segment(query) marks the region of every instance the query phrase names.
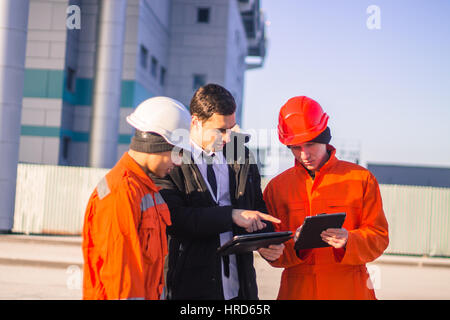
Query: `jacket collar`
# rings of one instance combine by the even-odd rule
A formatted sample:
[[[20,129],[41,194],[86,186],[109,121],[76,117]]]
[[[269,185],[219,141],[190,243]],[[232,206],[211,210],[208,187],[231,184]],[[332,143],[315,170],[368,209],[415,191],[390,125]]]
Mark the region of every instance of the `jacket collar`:
[[[156,186],[152,179],[148,176],[140,166],[128,153],[129,152],[125,152],[119,161],[118,164],[126,168],[132,172],[137,176],[138,176],[139,180],[146,185],[154,192],[159,192],[160,188]]]
[[[327,170],[336,164],[338,160],[336,157],[336,148],[329,144],[327,144],[327,152],[329,153],[329,157],[328,161],[317,171],[324,172],[322,171]]]
[[[251,135],[237,132],[232,132],[230,138],[230,142],[225,145],[223,149],[223,154],[229,164],[230,163],[236,162],[241,164],[245,163],[248,159],[250,155],[247,148],[246,149],[245,144],[249,142]]]

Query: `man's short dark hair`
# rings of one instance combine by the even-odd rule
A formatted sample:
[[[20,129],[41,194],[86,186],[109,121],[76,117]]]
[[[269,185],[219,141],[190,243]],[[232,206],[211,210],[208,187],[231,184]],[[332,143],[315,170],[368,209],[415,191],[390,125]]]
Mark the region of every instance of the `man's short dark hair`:
[[[208,84],[201,87],[195,92],[193,97],[190,103],[190,111],[191,115],[195,115],[201,120],[207,120],[215,113],[221,115],[232,115],[236,110],[236,104],[234,99],[230,92],[222,86],[215,84]]]

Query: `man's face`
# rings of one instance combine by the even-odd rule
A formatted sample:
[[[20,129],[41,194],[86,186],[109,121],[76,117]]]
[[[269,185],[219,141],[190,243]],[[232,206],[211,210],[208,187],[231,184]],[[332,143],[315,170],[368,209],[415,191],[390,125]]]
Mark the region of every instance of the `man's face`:
[[[301,144],[289,147],[297,160],[306,168],[311,171],[315,171],[320,169],[327,160],[328,156],[326,148],[326,144],[324,144],[313,142],[306,142]]]
[[[213,114],[208,120],[199,120],[195,114],[192,118],[191,133],[193,134],[194,140],[199,145],[205,150],[214,152],[222,150],[226,143],[230,142],[231,129],[236,125],[235,112],[231,115],[225,115]]]
[[[147,169],[157,176],[161,178],[165,177],[175,166],[179,166],[181,163],[181,155],[175,154],[171,151],[164,152],[153,154],[148,154],[146,163]]]

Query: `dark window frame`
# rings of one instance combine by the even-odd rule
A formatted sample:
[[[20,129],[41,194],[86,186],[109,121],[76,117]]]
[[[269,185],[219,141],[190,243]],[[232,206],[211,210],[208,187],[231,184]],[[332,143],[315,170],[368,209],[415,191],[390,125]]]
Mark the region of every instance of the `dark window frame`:
[[[147,48],[143,45],[141,43],[140,47],[139,56],[140,65],[143,69],[147,69],[148,61],[148,56],[149,52]]]
[[[198,7],[197,10],[197,23],[201,23],[208,24],[210,23],[211,12],[211,8],[209,7]]]
[[[150,72],[153,77],[156,78],[157,78],[158,61],[156,57],[155,56],[151,56],[150,68]]]
[[[200,87],[206,84],[207,80],[207,75],[205,74],[193,74],[193,89],[194,91],[198,89]]]
[[[70,136],[65,136],[65,134],[62,138],[62,156],[64,160],[67,160],[69,157],[69,146],[72,140]]]
[[[71,92],[75,92],[76,76],[76,70],[70,67],[67,67],[67,72],[66,85],[66,89]]]
[[[162,87],[164,87],[166,81],[167,69],[163,66],[161,66],[160,69],[160,80],[159,82]]]

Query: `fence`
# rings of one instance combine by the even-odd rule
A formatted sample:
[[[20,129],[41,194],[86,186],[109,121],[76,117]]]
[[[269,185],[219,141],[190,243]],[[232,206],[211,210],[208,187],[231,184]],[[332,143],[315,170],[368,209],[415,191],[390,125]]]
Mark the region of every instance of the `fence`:
[[[90,195],[98,182],[107,173],[106,169],[25,164],[19,164],[18,169],[15,213],[13,231],[21,233],[81,234],[85,208]],[[390,185],[380,185],[384,210],[389,223],[390,243],[385,253],[400,254],[439,256],[450,256],[450,188],[442,188]],[[263,188],[268,181],[263,178]]]
[[[383,201],[383,205],[387,219],[389,223],[390,243],[386,251],[386,253],[438,256],[450,256],[450,188],[441,188],[414,186],[392,185],[381,185],[380,188]]]
[[[13,232],[25,233],[66,234],[81,234],[85,209],[90,195],[101,178],[106,174],[107,170],[103,169],[29,164],[19,164],[18,167]]]

